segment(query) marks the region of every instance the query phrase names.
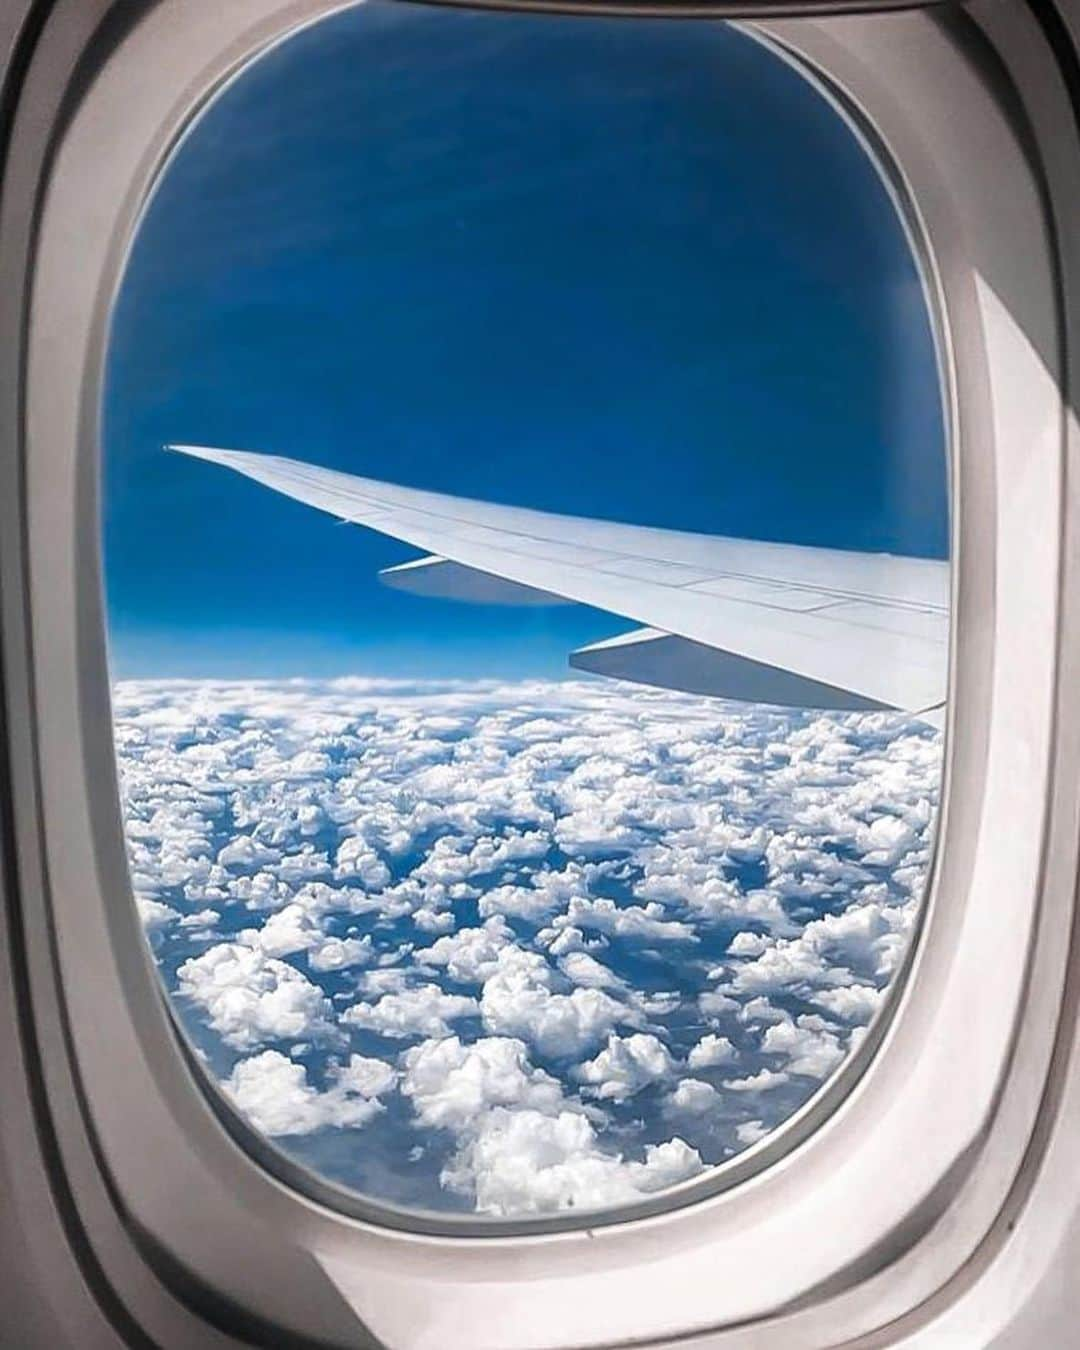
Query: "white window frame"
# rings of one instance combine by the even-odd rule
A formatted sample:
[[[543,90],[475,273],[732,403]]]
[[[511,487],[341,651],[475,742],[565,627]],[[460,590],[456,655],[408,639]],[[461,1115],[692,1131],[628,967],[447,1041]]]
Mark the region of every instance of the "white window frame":
[[[160,0],[117,21],[103,0],[58,0],[38,37],[13,131],[8,176],[40,188],[0,203],[0,244],[32,259],[23,327],[11,337],[25,353],[19,404],[0,404],[0,421],[21,413],[21,451],[0,482],[7,698],[27,992],[50,1127],[79,1229],[114,1297],[159,1344],[213,1346],[252,1328],[269,1344],[386,1345],[450,1350],[646,1344],[694,1335],[694,1345],[784,1347],[848,1344],[890,1326],[912,1336],[956,1296],[1038,1174],[1031,1155],[1067,1069],[1058,1036],[1071,948],[1080,815],[1079,626],[1061,623],[1077,610],[1076,487],[1065,466],[1078,447],[1065,343],[1077,246],[1064,227],[1080,198],[1065,148],[1048,160],[1039,120],[1059,130],[1070,109],[1044,39],[1024,5],[973,4],[969,19],[916,11],[758,22],[757,32],[812,72],[887,158],[920,240],[940,337],[953,463],[953,647],[940,839],[921,933],[877,1044],[852,1060],[801,1114],[714,1177],[669,1191],[660,1210],[576,1231],[410,1232],[377,1215],[344,1214],[244,1148],[210,1100],[174,1031],[130,898],[118,802],[102,609],[98,480],[100,390],[108,317],[131,233],[156,174],[195,109],[255,54],[297,27],[344,6],[335,0]]]

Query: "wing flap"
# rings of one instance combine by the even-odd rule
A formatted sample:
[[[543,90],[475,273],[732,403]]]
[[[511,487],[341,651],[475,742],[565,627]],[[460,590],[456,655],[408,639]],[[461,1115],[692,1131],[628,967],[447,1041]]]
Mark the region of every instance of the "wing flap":
[[[569,603],[564,597],[517,583],[496,575],[478,570],[439,556],[429,556],[381,570],[378,575],[381,582],[391,588],[428,598],[436,598],[482,604],[524,606],[557,606]]]
[[[762,664],[739,655],[646,627],[571,652],[570,665],[575,669],[641,684],[705,696],[791,707],[849,711],[881,710],[885,706],[846,690],[803,677],[779,666]]]

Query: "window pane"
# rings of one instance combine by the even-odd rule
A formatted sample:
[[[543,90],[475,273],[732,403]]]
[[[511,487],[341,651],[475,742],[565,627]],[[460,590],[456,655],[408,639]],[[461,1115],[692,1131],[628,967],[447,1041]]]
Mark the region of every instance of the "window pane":
[[[631,1205],[729,1160],[789,1119],[858,1045],[901,964],[923,897],[940,782],[948,592],[946,450],[932,326],[917,261],[890,191],[853,131],[805,77],[764,46],[726,24],[470,13],[371,2],[298,33],[253,65],[204,111],[167,167],[135,238],[113,318],[104,419],[106,561],[116,729],[134,893],[173,1011],[212,1077],[252,1126],[312,1171],[370,1199],[410,1209],[512,1218]],[[248,450],[364,478],[360,485],[275,461],[166,453],[168,444]],[[379,572],[427,556],[437,560],[381,579]]]

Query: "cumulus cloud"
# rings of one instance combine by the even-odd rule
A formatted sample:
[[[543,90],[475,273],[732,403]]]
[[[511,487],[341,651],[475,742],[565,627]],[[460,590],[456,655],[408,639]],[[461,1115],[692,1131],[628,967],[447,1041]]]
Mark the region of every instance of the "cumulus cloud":
[[[576,985],[600,988],[625,989],[627,983],[609,967],[600,962],[586,951],[573,950],[560,957],[558,964],[563,974]]]
[[[510,1037],[487,1037],[465,1046],[456,1035],[440,1040],[431,1040],[406,1052],[403,1058],[402,1093],[412,1099],[418,1117],[425,1125],[461,1131],[475,1123],[483,1113],[495,1107],[525,1107],[546,1112],[558,1111],[564,1103],[561,1082],[529,1063],[525,1043]]]
[[[333,1010],[323,991],[292,966],[241,943],[221,943],[182,964],[177,973],[178,993],[204,1010],[210,1024],[229,1046],[242,1050],[267,1042],[329,1035],[333,1030]]]
[[[595,865],[571,862],[560,870],[548,869],[531,874],[526,885],[501,885],[487,890],[480,896],[479,909],[481,916],[500,914],[518,917],[533,923],[542,923],[553,914],[565,909],[567,901],[583,900],[587,894],[590,882],[602,870]]]
[[[371,935],[362,938],[351,937],[341,938],[331,936],[318,939],[308,949],[308,963],[311,970],[323,972],[370,964],[376,957]]]
[[[475,999],[463,996],[445,993],[437,985],[429,984],[386,994],[375,1003],[355,1003],[341,1014],[340,1021],[344,1024],[374,1031],[388,1038],[432,1037],[449,1035],[451,1022],[478,1014],[479,1007]]]
[[[538,955],[515,948],[504,948],[500,953],[496,970],[484,983],[479,1007],[485,1027],[491,1033],[521,1037],[544,1055],[556,1058],[578,1057],[604,1039],[616,1025],[636,1022],[638,1014],[603,991],[593,988],[575,988],[569,993],[553,992],[553,973],[545,960]]]
[[[259,948],[269,956],[280,958],[306,950],[320,943],[323,932],[302,905],[291,903],[271,915],[259,929],[243,930],[242,939]]]
[[[550,836],[539,831],[524,831],[510,830],[504,837],[497,839],[486,835],[473,843],[461,837],[446,836],[436,841],[423,863],[415,869],[414,875],[423,879],[449,884],[466,881],[475,877],[493,874],[513,863],[541,858],[549,851],[551,844]]]
[[[356,1129],[366,1124],[383,1108],[378,1098],[393,1089],[396,1073],[384,1062],[353,1055],[347,1065],[335,1072],[333,1084],[323,1092],[310,1085],[305,1067],[272,1049],[237,1063],[222,1085],[227,1095],[254,1128],[271,1137],[306,1134],[329,1127]]]
[[[606,1047],[592,1060],[579,1066],[575,1075],[582,1083],[590,1085],[593,1092],[599,1099],[624,1100],[648,1085],[671,1074],[674,1068],[673,1060],[666,1046],[654,1034],[636,1033],[626,1037],[609,1035]]]
[[[770,1129],[760,1118],[740,1123],[736,1128],[736,1139],[742,1146],[750,1146],[770,1134]]]
[[[216,861],[221,867],[253,869],[262,864],[279,861],[281,856],[280,852],[263,844],[252,836],[240,835],[233,839],[218,852]]]
[[[700,939],[690,924],[667,918],[663,906],[651,902],[645,906],[619,906],[609,898],[591,899],[576,897],[570,899],[565,914],[555,920],[556,927],[571,926],[585,930],[592,929],[610,935],[649,942],[664,941],[697,943]]]
[[[788,1076],[785,1072],[775,1072],[767,1068],[762,1068],[758,1073],[741,1078],[724,1080],[723,1087],[727,1090],[733,1092],[760,1093],[782,1086],[789,1081]]]
[[[137,898],[136,902],[140,917],[145,930],[150,933],[181,918],[179,911],[161,902],[146,898]]]
[[[868,985],[855,983],[814,993],[813,1002],[835,1017],[849,1022],[862,1023],[869,1022],[878,1010],[884,995],[884,990]]]
[[[727,1037],[709,1033],[704,1036],[692,1047],[687,1056],[687,1066],[692,1069],[701,1069],[732,1063],[736,1057],[735,1048]]]
[[[736,993],[767,994],[791,991],[810,998],[822,990],[846,987],[866,981],[884,981],[893,970],[904,947],[915,914],[911,905],[898,906],[875,897],[837,914],[829,914],[806,924],[797,938],[771,938],[763,949],[733,971],[731,986]]]
[[[668,1105],[675,1111],[696,1115],[705,1113],[714,1109],[720,1096],[712,1085],[702,1080],[693,1078],[684,1078],[668,1096]]]
[[[220,921],[220,913],[216,910],[208,908],[183,915],[180,919],[180,927],[186,929],[208,929],[216,927]]]
[[[393,1175],[420,1206],[469,1203],[496,1215],[602,1205],[650,1193],[763,1137],[802,1102],[858,1042],[904,957],[929,860],[941,737],[890,714],[831,716],[734,705],[600,682],[419,682],[352,679],[328,682],[130,682],[116,689],[117,731],[132,882],[161,971],[215,1046],[223,1084],[259,1128],[303,1141],[372,1120],[389,1093],[337,1058],[356,1044],[385,1075],[401,1072],[401,1130],[371,1132],[386,1153],[363,1176]],[[441,1174],[408,1161],[440,1149]],[[701,1154],[671,1135],[673,1123],[690,1133]]]
[[[762,1040],[762,1050],[768,1054],[780,1054],[786,1057],[785,1068],[788,1072],[819,1079],[824,1078],[843,1059],[845,1052],[835,1028],[816,1016],[803,1015],[795,1019],[787,1017],[769,1027]]]
[[[678,1137],[644,1149],[644,1161],[627,1160],[620,1154],[610,1154],[599,1149],[595,1128],[585,1116],[565,1110],[554,1116],[531,1110],[510,1111],[498,1108],[485,1115],[482,1127],[466,1142],[444,1174],[445,1185],[474,1198],[476,1211],[500,1216],[558,1212],[570,1209],[594,1210],[635,1201],[698,1174],[704,1167],[699,1153]]]
[[[502,915],[496,915],[477,928],[466,928],[451,936],[442,937],[429,947],[419,949],[416,953],[416,960],[424,964],[445,967],[449,976],[459,983],[481,983],[498,969],[500,952],[515,943],[515,935]]]

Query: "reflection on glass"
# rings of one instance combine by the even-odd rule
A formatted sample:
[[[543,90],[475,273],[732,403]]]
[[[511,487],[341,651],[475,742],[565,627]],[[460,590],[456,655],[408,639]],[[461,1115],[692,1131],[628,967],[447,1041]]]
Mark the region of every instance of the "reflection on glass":
[[[135,240],[113,322],[105,413],[105,532],[117,737],[134,894],[174,1011],[210,1074],[253,1127],[321,1176],[396,1207],[514,1218],[632,1204],[718,1165],[767,1136],[811,1096],[860,1041],[903,957],[922,899],[939,785],[947,593],[944,437],[930,321],[915,259],[889,192],[850,129],[804,78],[759,43],[723,25],[415,10],[374,1],[304,31],[255,64],[204,113],[168,167]],[[219,454],[216,448],[284,457],[303,466]]]

